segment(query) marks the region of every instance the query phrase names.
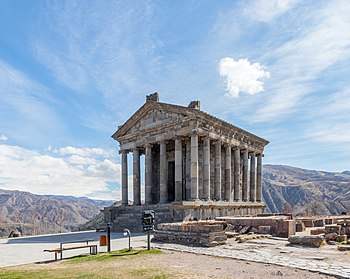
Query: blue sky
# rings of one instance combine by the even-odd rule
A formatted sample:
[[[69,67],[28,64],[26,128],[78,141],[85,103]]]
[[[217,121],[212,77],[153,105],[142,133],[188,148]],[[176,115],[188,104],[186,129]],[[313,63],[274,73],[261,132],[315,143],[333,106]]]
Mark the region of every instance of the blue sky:
[[[144,103],[146,94],[158,91],[161,101],[183,105],[198,99],[203,110],[265,138],[271,142],[265,150],[264,163],[290,165],[305,168],[341,172],[350,168],[350,1],[342,1],[166,1],[12,1],[0,1],[0,188],[24,190],[42,194],[63,194],[108,199],[120,198],[120,167],[117,143],[110,138],[115,130]]]

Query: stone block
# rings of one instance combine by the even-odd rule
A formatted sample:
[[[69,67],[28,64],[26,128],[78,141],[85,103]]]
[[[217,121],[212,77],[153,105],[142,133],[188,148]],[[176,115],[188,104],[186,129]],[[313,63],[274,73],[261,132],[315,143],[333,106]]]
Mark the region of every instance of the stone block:
[[[339,236],[341,227],[340,225],[333,224],[331,225],[325,225],[325,232],[326,234],[333,233],[337,233]]]
[[[257,233],[262,234],[270,234],[271,232],[271,226],[259,226],[257,229]]]
[[[325,236],[325,240],[328,241],[336,241],[338,237],[338,234],[334,232],[332,233],[326,233]]]
[[[303,220],[303,222],[306,228],[307,227],[314,227],[314,220],[312,219],[307,219]]]
[[[319,229],[311,229],[310,232],[311,235],[315,235],[324,234],[325,233],[325,229],[321,228],[317,228]]]
[[[345,226],[345,220],[341,219],[340,219],[338,220],[337,221],[337,225],[344,226]]]
[[[290,236],[295,235],[295,225],[296,221],[294,220],[283,220],[283,219],[276,222],[276,231],[275,233],[277,237],[283,237],[287,238]]]
[[[241,234],[243,234],[248,233],[251,228],[251,226],[245,226],[238,232]]]
[[[336,248],[340,251],[350,251],[350,245],[340,245]]]
[[[292,244],[302,245],[314,247],[320,247],[324,242],[324,237],[320,235],[314,235],[312,236],[290,236],[288,239],[288,241]]]
[[[314,227],[324,227],[325,225],[324,219],[315,219],[314,222]]]
[[[346,244],[348,239],[347,235],[338,235],[337,240],[337,242],[346,242]]]
[[[303,222],[299,222],[299,220],[296,224],[296,232],[301,232],[305,231],[305,226]]]

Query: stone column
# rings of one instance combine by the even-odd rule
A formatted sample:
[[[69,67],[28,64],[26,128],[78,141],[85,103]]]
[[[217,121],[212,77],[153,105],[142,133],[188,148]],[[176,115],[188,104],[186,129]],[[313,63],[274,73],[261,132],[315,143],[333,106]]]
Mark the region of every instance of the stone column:
[[[230,201],[232,200],[231,189],[231,147],[230,145],[226,145],[225,148],[225,199],[226,201]]]
[[[211,138],[207,137],[204,139],[203,156],[203,199],[208,201],[209,199],[210,201],[210,139]]]
[[[137,148],[133,150],[133,198],[134,196],[133,203],[135,205],[140,205],[141,203],[141,197],[140,178],[140,158],[139,151]]]
[[[185,171],[185,190],[186,188],[185,194],[185,198],[186,200],[190,200],[191,196],[190,194],[191,192],[191,153],[191,142],[189,138],[187,141],[186,139],[186,147]]]
[[[243,201],[247,201],[248,199],[248,151],[246,148],[243,152],[243,169],[242,186],[242,199]]]
[[[256,184],[255,167],[255,153],[251,153],[250,160],[250,200],[251,202],[255,202],[256,196]]]
[[[182,201],[182,154],[182,142],[181,138],[176,138],[175,141],[175,201],[180,202],[178,201]]]
[[[220,201],[221,199],[221,142],[220,140],[215,143],[216,147],[215,145],[215,199],[216,201]]]
[[[240,149],[238,148],[237,147],[234,151],[234,199],[235,201],[239,201],[241,200],[240,181]]]
[[[121,151],[122,155],[122,205],[128,205],[128,174],[127,155],[127,151],[123,150]]]
[[[198,200],[198,151],[198,138],[197,131],[193,129],[191,137],[191,200]]]
[[[160,169],[159,167],[160,175],[160,203],[164,203],[163,204],[168,202],[168,198],[167,179],[167,168],[166,149],[166,143],[165,141],[161,141],[160,144]]]
[[[145,147],[145,203],[147,204],[151,204],[152,202],[152,149],[151,145],[147,144]]]
[[[258,155],[257,156],[257,172],[256,189],[256,200],[257,202],[261,202],[262,200],[262,156],[264,155],[260,154]]]

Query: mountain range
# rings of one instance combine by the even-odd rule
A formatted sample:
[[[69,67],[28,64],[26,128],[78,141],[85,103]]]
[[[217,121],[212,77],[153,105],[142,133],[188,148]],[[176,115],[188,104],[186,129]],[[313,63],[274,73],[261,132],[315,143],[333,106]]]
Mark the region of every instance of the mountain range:
[[[267,206],[265,212],[277,213],[281,212],[292,213],[296,215],[338,215],[344,213],[350,213],[350,171],[338,173],[303,169],[284,165],[263,165],[263,198]],[[101,208],[112,205],[114,201],[108,201],[94,200],[83,197],[79,198],[69,196],[37,195],[26,192],[4,190],[0,190],[0,236],[8,236],[11,231],[19,231],[24,235],[42,234],[71,231],[82,229],[91,229],[103,223],[103,215],[99,213]],[[120,203],[115,201],[115,205]]]
[[[113,201],[92,200],[84,197],[78,198],[70,196],[38,195],[32,194],[28,192],[3,190],[0,189],[0,236],[8,236],[11,231],[18,231],[23,235],[31,235],[64,232],[78,230],[81,225],[87,222],[100,213],[100,209],[113,203]]]
[[[313,170],[309,170],[293,167],[281,165],[264,165],[263,174],[263,197],[267,207],[266,211],[275,212],[280,212],[289,211],[296,215],[338,215],[344,213],[350,213],[350,171],[345,171],[341,173],[329,172]]]

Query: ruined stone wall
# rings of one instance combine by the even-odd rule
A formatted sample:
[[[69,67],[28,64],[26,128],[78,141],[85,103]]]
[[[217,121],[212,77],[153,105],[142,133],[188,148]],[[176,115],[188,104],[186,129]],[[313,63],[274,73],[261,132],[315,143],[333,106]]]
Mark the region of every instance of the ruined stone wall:
[[[193,222],[171,223],[159,224],[156,229],[154,233],[153,241],[167,242],[189,244],[209,247],[224,244],[227,239],[224,229],[224,222],[208,221],[201,221],[197,222]]]

